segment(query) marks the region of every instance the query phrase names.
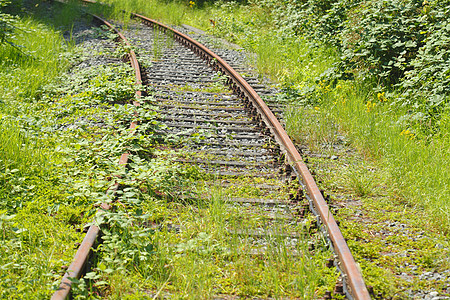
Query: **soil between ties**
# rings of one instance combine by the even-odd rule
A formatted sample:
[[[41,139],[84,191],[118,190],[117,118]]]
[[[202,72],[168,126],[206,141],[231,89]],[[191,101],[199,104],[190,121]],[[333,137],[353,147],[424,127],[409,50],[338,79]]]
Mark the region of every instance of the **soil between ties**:
[[[315,227],[315,219],[305,210],[305,205],[297,195],[299,187],[279,156],[273,138],[262,133],[239,99],[228,90],[220,73],[215,72],[204,62],[193,53],[156,29],[132,22],[126,26],[125,35],[137,49],[138,58],[144,67],[144,81],[160,112],[160,120],[168,126],[164,133],[173,136],[175,142],[159,154],[191,171],[191,175],[196,179],[191,187],[192,196],[173,200],[179,204],[167,203],[168,215],[154,222],[155,227],[168,229],[154,232],[158,250],[168,264],[171,273],[148,282],[154,291],[161,290],[161,294],[183,297],[197,295],[227,299],[232,296],[315,298],[330,294],[336,284],[338,275],[334,268],[325,268],[326,260],[333,256]],[[185,278],[187,273],[192,275],[190,279]]]

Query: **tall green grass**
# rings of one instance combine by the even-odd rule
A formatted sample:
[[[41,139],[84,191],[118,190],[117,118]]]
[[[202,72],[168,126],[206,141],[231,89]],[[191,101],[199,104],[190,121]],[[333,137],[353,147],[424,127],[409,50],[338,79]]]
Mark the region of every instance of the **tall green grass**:
[[[450,205],[448,201],[450,194],[450,174],[449,170],[450,162],[450,115],[448,110],[442,114],[440,122],[440,133],[430,139],[421,138],[419,131],[406,126],[404,122],[400,122],[400,117],[406,113],[400,108],[393,109],[387,98],[381,101],[374,95],[372,87],[363,83],[351,82],[341,82],[333,89],[326,85],[318,89],[317,95],[320,99],[320,107],[310,109],[290,107],[286,115],[288,133],[298,140],[308,144],[314,150],[325,144],[333,144],[333,137],[328,134],[334,131],[323,128],[337,125],[340,131],[345,132],[353,144],[368,158],[375,161],[379,167],[389,171],[392,185],[396,187],[395,193],[401,198],[404,205],[426,210],[428,217],[421,223],[430,224],[442,231],[448,233],[450,229]]]
[[[2,230],[0,236],[0,276],[2,280],[0,287],[0,299],[19,299],[48,298],[53,289],[53,283],[60,277],[59,272],[61,264],[68,264],[74,253],[73,243],[80,240],[80,234],[75,232],[72,226],[63,218],[64,212],[70,208],[61,208],[56,217],[51,215],[49,210],[55,202],[65,198],[64,188],[53,183],[58,174],[53,173],[55,161],[48,148],[48,140],[44,143],[44,136],[37,136],[27,128],[38,128],[42,122],[40,113],[39,92],[41,87],[50,82],[67,69],[69,62],[66,56],[70,46],[63,38],[60,32],[53,27],[27,16],[18,19],[15,24],[17,28],[11,41],[19,47],[13,47],[8,44],[0,44],[0,226]]]
[[[252,37],[248,37],[240,42],[245,45],[245,47],[257,55],[254,58],[253,63],[260,74],[269,76],[276,81],[282,83],[284,86],[301,90],[306,87],[306,84],[313,84],[317,78],[330,67],[335,60],[334,54],[335,50],[328,48],[313,48],[305,41],[301,41],[291,38],[280,38],[279,36],[261,32],[260,35],[256,35]]]
[[[448,201],[450,194],[450,151],[450,115],[448,110],[444,113],[440,123],[440,133],[432,138],[431,142],[421,137],[419,133],[414,134],[414,129],[408,127],[403,123],[398,121],[404,113],[401,108],[393,109],[389,104],[389,99],[383,103],[374,99],[370,87],[355,83],[342,83],[338,89],[326,98],[325,107],[341,127],[351,138],[354,144],[374,158],[378,160],[380,165],[390,171],[393,180],[397,185],[406,205],[424,208],[428,211],[429,218],[426,222],[433,222],[435,226],[448,233],[450,229],[450,205]],[[368,103],[372,103],[371,109]]]
[[[25,173],[34,167],[40,165],[44,168],[45,162],[45,155],[43,151],[36,142],[26,135],[26,133],[20,130],[20,127],[17,122],[5,119],[0,119],[0,140],[2,141],[0,145],[0,153],[1,157],[0,162],[0,170],[12,170],[16,169],[22,173]]]
[[[32,176],[37,170],[37,174],[41,175],[41,170],[45,170],[45,163],[49,158],[48,152],[38,138],[25,131],[21,123],[29,121],[34,122],[40,117],[34,115],[32,121],[24,115],[33,114],[33,98],[38,92],[41,87],[51,81],[67,68],[68,62],[63,55],[68,49],[67,44],[59,32],[27,17],[18,21],[17,28],[23,28],[27,30],[18,29],[13,42],[21,47],[13,47],[8,44],[0,45],[0,152],[0,169],[3,173],[9,170],[18,170],[23,175]]]
[[[49,28],[29,18],[25,18],[20,21],[20,27],[26,28],[26,32],[18,30],[14,43],[20,46],[20,48],[14,48],[7,44],[0,45],[0,93],[2,98],[14,98],[18,94],[26,97],[34,95],[39,88],[54,79],[63,70],[68,66],[68,62],[61,53],[67,51],[67,44],[60,34]]]

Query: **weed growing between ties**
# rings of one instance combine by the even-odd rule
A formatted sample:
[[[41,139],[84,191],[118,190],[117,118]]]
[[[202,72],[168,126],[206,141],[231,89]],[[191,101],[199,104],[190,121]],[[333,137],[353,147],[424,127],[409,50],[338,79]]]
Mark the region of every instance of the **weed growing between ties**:
[[[107,277],[111,284],[106,292],[109,297],[120,298],[125,296],[143,298],[164,297],[168,296],[178,298],[209,298],[222,295],[234,295],[245,297],[258,295],[262,297],[299,297],[305,299],[314,299],[333,287],[337,275],[333,270],[321,267],[325,259],[332,255],[314,233],[314,229],[310,229],[311,236],[307,233],[310,225],[314,223],[314,219],[310,218],[302,224],[298,224],[298,232],[304,232],[305,236],[299,238],[295,246],[287,243],[286,239],[273,236],[260,246],[260,253],[248,254],[256,249],[255,241],[250,238],[232,233],[243,229],[251,232],[253,228],[259,228],[268,220],[263,218],[264,212],[261,207],[260,217],[254,216],[249,219],[249,213],[256,210],[233,205],[227,202],[228,193],[235,194],[235,191],[214,189],[211,181],[202,182],[205,178],[194,172],[189,175],[200,180],[190,186],[190,190],[207,197],[202,199],[186,197],[184,201],[163,200],[141,202],[142,211],[153,211],[144,225],[148,229],[153,230],[152,241],[154,254],[146,259],[142,269],[135,264],[127,278],[111,275]],[[284,232],[282,227],[273,227],[274,232]],[[242,192],[241,196],[247,196],[247,192]]]

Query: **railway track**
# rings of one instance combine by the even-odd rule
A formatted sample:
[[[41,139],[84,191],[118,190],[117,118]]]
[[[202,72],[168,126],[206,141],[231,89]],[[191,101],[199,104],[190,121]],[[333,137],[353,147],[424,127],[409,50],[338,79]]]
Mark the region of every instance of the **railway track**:
[[[299,250],[305,230],[309,230],[309,250],[313,251],[325,238],[336,254],[327,264],[338,269],[342,275],[335,288],[335,293],[345,295],[351,299],[370,299],[359,270],[322,195],[296,149],[281,125],[283,107],[275,101],[269,102],[269,106],[262,100],[248,82],[253,84],[259,92],[270,96],[272,91],[266,91],[256,78],[249,77],[247,82],[224,60],[207,48],[186,35],[145,17],[134,13],[133,18],[140,22],[128,24],[122,34],[113,25],[96,16],[96,20],[112,28],[120,37],[123,43],[129,43],[126,38],[138,49],[139,57],[145,67],[140,67],[134,51],[130,51],[128,57],[136,72],[136,82],[144,84],[154,100],[148,100],[160,107],[160,121],[168,127],[162,133],[176,137],[177,142],[166,153],[167,159],[178,163],[187,168],[196,168],[200,178],[193,190],[206,201],[214,196],[213,191],[219,191],[225,199],[225,207],[230,213],[225,234],[234,239],[244,255],[259,258],[277,254],[273,249],[281,249],[293,258],[306,254]],[[92,225],[52,299],[64,299],[69,295],[72,284],[71,278],[80,278],[100,232],[98,226]],[[118,164],[127,165],[129,153],[123,153]],[[139,107],[142,94],[138,92],[133,104]],[[120,188],[118,183],[111,186],[109,193]],[[129,129],[134,129],[139,124],[132,122]],[[228,299],[226,295],[217,295],[218,299]],[[331,298],[331,292],[327,292],[324,298]],[[109,209],[106,203],[101,209]]]

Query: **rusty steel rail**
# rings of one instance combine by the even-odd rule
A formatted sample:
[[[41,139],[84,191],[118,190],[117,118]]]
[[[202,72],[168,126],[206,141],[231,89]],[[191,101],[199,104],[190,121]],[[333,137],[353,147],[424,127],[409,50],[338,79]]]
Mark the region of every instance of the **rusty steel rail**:
[[[235,93],[239,95],[248,104],[253,105],[259,114],[261,125],[265,125],[273,134],[285,153],[291,165],[297,174],[301,176],[300,182],[305,186],[313,206],[325,228],[327,234],[338,257],[340,270],[344,273],[344,278],[348,285],[348,293],[355,299],[362,300],[371,299],[359,268],[355,261],[347,244],[324,198],[315,181],[299,153],[288,135],[282,126],[266,104],[248,83],[232,67],[216,54],[200,43],[186,35],[168,26],[139,14],[131,13],[132,17],[140,19],[146,25],[159,27],[163,32],[172,32],[176,40],[187,47],[210,64],[214,70],[223,72],[228,78],[227,82]]]
[[[69,296],[72,286],[72,279],[74,278],[79,279],[82,275],[91,254],[96,241],[100,233],[100,229],[97,225],[93,224],[89,228],[87,233],[77,251],[71,264],[65,273],[59,287],[51,297],[52,300],[64,300]],[[135,71],[136,85],[142,85],[142,80],[140,68],[134,51],[130,49],[127,55],[131,65]],[[98,16],[92,15],[96,20],[107,26],[119,36],[120,41],[130,48],[131,46],[127,39],[110,23]],[[141,105],[139,101],[142,95],[142,91],[137,90],[135,94],[135,100],[133,100],[133,105],[137,107]],[[119,160],[119,165],[126,165],[128,162],[129,153],[123,153]],[[108,189],[107,193],[115,193],[119,187],[118,182],[116,182]],[[137,121],[132,121],[129,128],[133,132],[138,124]],[[100,206],[102,210],[107,210],[111,207],[106,203],[104,203]]]

